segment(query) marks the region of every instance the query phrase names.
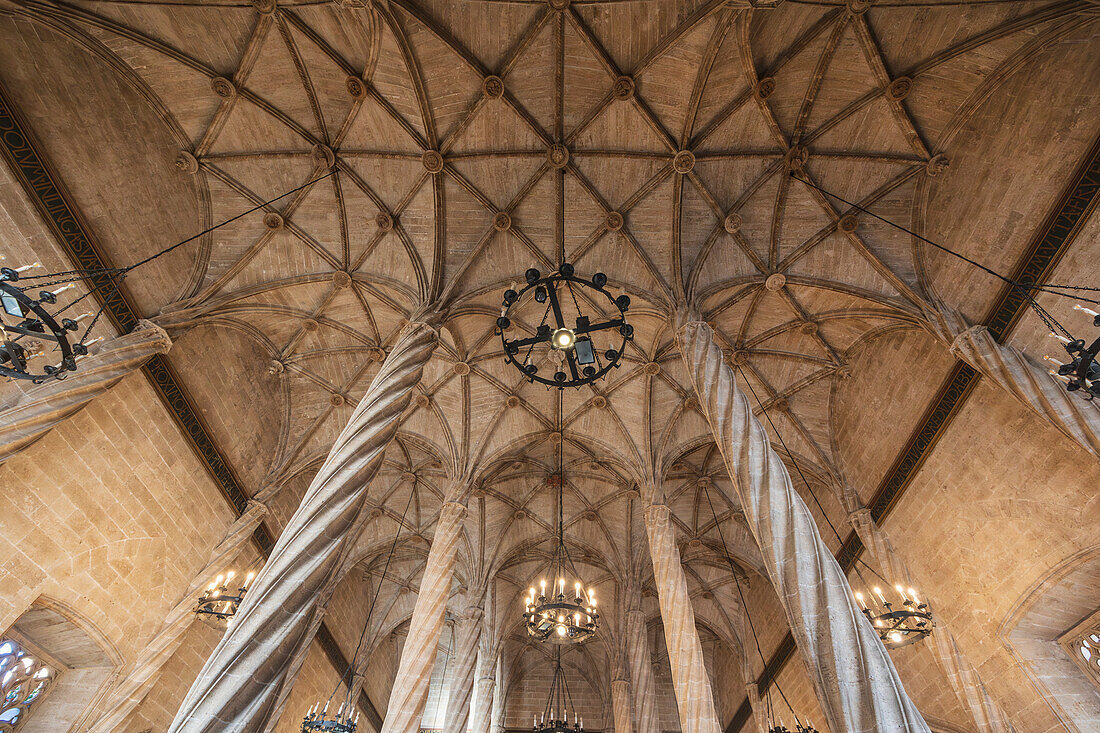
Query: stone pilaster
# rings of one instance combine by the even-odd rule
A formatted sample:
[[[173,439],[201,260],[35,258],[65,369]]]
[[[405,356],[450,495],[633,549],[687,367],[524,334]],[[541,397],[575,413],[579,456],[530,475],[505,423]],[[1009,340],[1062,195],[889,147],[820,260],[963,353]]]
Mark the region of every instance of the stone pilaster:
[[[611,681],[611,697],[614,726],[614,733],[633,733],[632,726],[631,693],[629,680],[619,678]]]
[[[231,526],[223,539],[214,549],[208,562],[195,577],[182,597],[168,614],[159,630],[109,692],[100,708],[102,712],[88,729],[88,733],[106,733],[120,729],[128,716],[140,703],[154,685],[161,669],[179,647],[184,634],[195,618],[194,610],[202,590],[224,571],[248,541],[266,513],[266,507],[258,502],[250,502],[245,511]]]
[[[947,624],[941,617],[936,617],[936,629],[927,641],[940,667],[963,708],[968,712],[979,733],[1011,733],[1015,730],[1005,713],[989,694],[977,671],[960,649]],[[849,513],[850,522],[874,561],[894,578],[908,587],[915,585],[904,562],[896,551],[886,534],[874,521],[868,509],[861,508]],[[925,593],[921,596],[930,604]]]
[[[759,687],[756,682],[750,682],[745,685],[746,695],[749,701],[757,733],[768,733],[769,729],[767,711],[763,701],[760,696]]]
[[[75,413],[155,355],[165,353],[171,348],[171,341],[166,332],[148,321],[141,321],[132,332],[100,344],[89,356],[81,358],[76,371],[67,373],[64,379],[53,379],[27,390],[10,406],[0,410],[0,463],[6,460],[38,439],[55,426]]]
[[[412,617],[388,705],[382,733],[418,733],[429,689],[431,674],[444,624],[446,604],[451,587],[457,550],[466,509],[461,503],[450,501],[442,506]]]
[[[665,636],[682,733],[721,733],[722,729],[717,718],[709,676],[704,664],[703,652],[695,623],[695,618],[677,545],[669,508],[661,503],[646,507],[645,520]]]
[[[789,475],[736,381],[708,324],[682,316],[677,336],[687,372],[737,491],[748,524],[759,545],[764,564],[784,608],[793,635],[804,658],[831,730],[855,733],[875,731],[880,733],[929,732],[928,726],[906,694],[892,662],[876,634],[857,607],[845,575],[820,536],[812,514],[792,486]]]
[[[477,666],[477,656],[482,627],[482,610],[478,608],[471,608],[465,617],[459,620],[456,628],[455,659],[450,694],[444,722],[444,733],[466,733],[469,721],[475,673]]]
[[[952,354],[994,382],[1041,418],[1056,428],[1096,458],[1100,458],[1100,407],[1066,391],[1064,384],[1049,375],[1049,365],[1038,363],[1016,348],[998,343],[985,326],[970,326],[956,310],[940,302],[925,308],[931,330],[941,340],[950,345]]]
[[[434,323],[411,323],[401,335],[314,478],[297,511],[288,522],[263,570],[259,573],[228,632],[207,661],[180,708],[169,732],[227,731],[260,731],[276,708],[281,685],[294,682],[287,677],[289,663],[313,638],[315,609],[327,602],[343,559],[363,522],[362,511],[370,484],[381,465],[384,454],[437,343],[438,335]]]

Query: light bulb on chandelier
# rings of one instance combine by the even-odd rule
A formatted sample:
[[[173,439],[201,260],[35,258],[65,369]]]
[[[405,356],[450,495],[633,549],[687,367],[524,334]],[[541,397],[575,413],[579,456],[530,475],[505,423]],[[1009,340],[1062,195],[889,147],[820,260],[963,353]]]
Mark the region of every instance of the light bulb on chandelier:
[[[195,613],[201,616],[212,617],[220,621],[230,622],[237,612],[243,599],[255,576],[254,572],[247,573],[245,580],[236,590],[230,590],[234,584],[235,571],[230,570],[225,575],[220,575],[206,588],[195,609]]]
[[[868,596],[861,592],[855,592],[855,597],[864,615],[868,618],[886,649],[897,649],[912,644],[925,638],[931,634],[934,626],[931,610],[927,604],[921,601],[913,588],[906,589],[896,584],[893,589],[897,595],[888,597],[881,587],[876,586]]]

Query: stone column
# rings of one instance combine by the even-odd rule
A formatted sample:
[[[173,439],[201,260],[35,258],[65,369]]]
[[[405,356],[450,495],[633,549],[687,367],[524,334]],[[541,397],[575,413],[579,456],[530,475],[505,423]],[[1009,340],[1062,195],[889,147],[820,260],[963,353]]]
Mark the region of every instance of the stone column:
[[[491,720],[495,694],[498,644],[496,630],[490,620],[496,615],[493,613],[494,595],[490,587],[485,602],[488,612],[483,615],[481,636],[478,653],[477,690],[473,706],[471,727],[472,733],[490,733]]]
[[[244,513],[232,524],[223,540],[215,547],[208,562],[195,577],[182,597],[168,614],[160,629],[110,691],[100,708],[103,712],[88,729],[88,733],[108,733],[119,729],[129,715],[140,703],[152,688],[160,671],[180,646],[184,634],[195,618],[194,610],[202,590],[224,571],[248,541],[266,513],[266,506],[257,502],[249,502]]]
[[[1005,713],[989,694],[977,671],[963,653],[942,617],[935,617],[936,628],[928,640],[935,658],[962,706],[969,713],[979,733],[1010,733],[1015,730]],[[915,585],[906,566],[883,531],[875,522],[867,508],[861,508],[849,513],[849,519],[858,536],[873,559],[881,568],[907,587]],[[921,595],[929,603],[926,595]]]
[[[614,733],[633,733],[632,726],[631,693],[629,680],[618,678],[611,682],[611,698],[614,723]]]
[[[628,601],[628,609],[625,615],[625,643],[631,680],[633,720],[637,733],[660,733],[655,701],[656,692],[652,664],[652,658],[648,643],[648,630],[644,611],[641,606],[640,591],[634,586],[632,594]]]
[[[459,620],[456,628],[455,657],[451,691],[444,721],[444,733],[466,733],[470,717],[470,711],[477,660],[478,649],[482,627],[482,609],[474,607],[468,610],[464,618]]]
[[[411,323],[403,332],[313,480],[300,505],[284,529],[270,557],[241,606],[233,624],[203,668],[176,715],[169,733],[230,730],[251,733],[261,730],[275,710],[281,684],[294,682],[287,677],[288,664],[310,641],[315,609],[328,600],[337,572],[363,521],[362,511],[370,484],[381,465],[383,456],[438,341],[434,318],[432,323]]]
[[[495,686],[495,677],[491,675],[480,676],[477,682],[477,694],[473,708],[472,733],[490,733],[492,707],[494,702]]]
[[[645,509],[645,520],[665,636],[682,733],[721,733],[722,728],[717,718],[709,676],[704,664],[703,652],[696,627],[694,614],[671,521],[670,509],[664,504],[654,504]]]
[[[143,319],[131,333],[117,337],[99,345],[89,356],[80,359],[77,371],[67,373],[65,379],[53,379],[26,391],[10,406],[0,411],[0,463],[31,444],[55,426],[75,413],[155,355],[165,353],[171,348],[171,340],[164,330]]]
[[[422,578],[421,584],[388,705],[381,733],[418,733],[428,693],[431,674],[444,624],[446,604],[451,587],[457,550],[466,508],[458,502],[448,501],[442,507]]]
[[[940,302],[924,308],[933,333],[949,345],[953,355],[993,381],[1037,415],[1072,439],[1095,458],[1100,458],[1100,406],[1066,391],[1065,385],[1048,374],[1050,366],[1036,362],[1014,347],[998,343],[986,326],[970,326],[958,311]]]
[[[490,733],[502,733],[504,726],[504,700],[507,689],[507,671],[505,667],[503,653],[499,653],[496,659],[494,693],[490,714]]]
[[[736,489],[749,526],[760,547],[763,562],[783,606],[794,638],[807,665],[830,729],[852,733],[876,731],[882,733],[929,732],[929,728],[905,692],[893,664],[873,629],[858,609],[844,573],[821,538],[812,515],[792,485],[784,465],[771,446],[766,431],[754,415],[707,323],[680,314],[677,338],[687,371]]]

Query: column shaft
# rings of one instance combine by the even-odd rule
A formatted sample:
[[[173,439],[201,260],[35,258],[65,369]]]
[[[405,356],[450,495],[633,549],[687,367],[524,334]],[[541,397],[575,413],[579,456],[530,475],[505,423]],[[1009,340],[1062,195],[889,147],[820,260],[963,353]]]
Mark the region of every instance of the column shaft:
[[[417,733],[420,726],[440,637],[444,626],[446,603],[450,592],[457,549],[461,533],[462,521],[466,512],[465,507],[456,502],[447,502],[442,507],[409,628],[388,705],[382,733]]]
[[[381,466],[383,455],[439,338],[434,327],[426,323],[412,323],[403,332],[313,480],[300,505],[284,529],[270,557],[245,598],[233,624],[208,661],[183,702],[170,729],[170,733],[231,730],[252,733],[261,730],[275,710],[280,688],[287,675],[289,661],[310,642],[314,610],[326,601],[349,546],[361,525],[363,508],[370,483]]]
[[[632,733],[632,719],[630,682],[622,678],[611,681],[611,696],[614,725],[614,733]]]
[[[637,596],[630,599],[631,608],[626,612],[625,627],[625,637],[631,682],[633,720],[637,733],[659,733],[659,722],[655,702],[656,689],[654,679],[651,653],[648,642],[648,630],[645,615],[640,605],[641,601],[640,594],[635,592]]]
[[[979,733],[1010,733],[1015,730],[1007,716],[989,694],[977,671],[962,652],[944,620],[936,617],[936,627],[928,642],[936,660],[964,709],[968,712]],[[849,514],[851,523],[869,553],[877,564],[906,585],[914,585],[907,567],[882,529],[877,525],[867,509],[860,509]]]
[[[482,626],[481,619],[482,613],[480,609],[472,609],[457,625],[456,634],[454,670],[444,725],[444,733],[466,733],[469,722],[478,649]]]
[[[88,733],[108,733],[121,727],[128,716],[141,702],[153,686],[163,666],[178,649],[185,633],[195,618],[194,612],[200,591],[225,570],[227,566],[248,541],[266,513],[266,506],[256,502],[250,502],[245,511],[231,526],[222,541],[217,545],[205,567],[197,574],[182,597],[168,614],[161,628],[131,664],[125,674],[113,687],[100,707],[103,712],[88,729]]]
[[[652,560],[674,689],[683,733],[721,733],[722,729],[717,718],[709,676],[705,667],[702,648],[695,623],[694,613],[682,567],[669,508],[664,505],[652,505],[646,509],[645,520]]]
[[[78,411],[155,355],[166,353],[171,346],[171,340],[163,329],[147,321],[141,321],[131,333],[106,341],[93,353],[78,363],[78,369],[60,380],[50,380],[23,393],[15,403],[0,412],[0,463],[33,443],[55,426]]]
[[[732,370],[725,362],[709,325],[692,319],[679,327],[677,336],[688,374],[724,459],[743,508],[747,522],[759,545],[765,566],[774,585],[800,651],[806,661],[830,728],[837,731],[894,733],[913,732],[928,733],[929,728],[905,692],[888,653],[856,605],[844,573],[821,538],[811,512],[793,488],[790,478],[744,394],[738,389]]]

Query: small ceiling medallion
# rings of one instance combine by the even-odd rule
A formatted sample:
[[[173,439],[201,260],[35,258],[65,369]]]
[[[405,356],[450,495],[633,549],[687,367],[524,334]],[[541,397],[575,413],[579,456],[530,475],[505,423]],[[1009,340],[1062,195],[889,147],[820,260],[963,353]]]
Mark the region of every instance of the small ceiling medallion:
[[[550,8],[556,11],[564,11],[568,9],[570,5],[570,0],[548,0],[548,4]]]
[[[182,149],[177,155],[175,162],[176,168],[182,172],[194,175],[199,169],[199,163],[196,157],[190,152]]]
[[[485,97],[491,99],[498,99],[502,97],[505,89],[503,81],[499,76],[493,75],[489,75],[483,81],[482,90]]]
[[[237,91],[235,86],[228,78],[218,76],[211,79],[211,87],[214,93],[219,97],[223,99],[231,99],[236,95]]]
[[[806,321],[799,325],[799,330],[803,335],[813,336],[817,334],[819,330],[819,327],[817,323],[810,321]]]
[[[346,78],[345,85],[346,89],[351,96],[356,99],[362,99],[366,97],[366,87],[364,81],[360,78],[356,76],[349,76]]]
[[[338,393],[331,393],[329,399],[330,405],[334,407],[339,407],[345,405],[347,402],[346,398],[342,395]]]
[[[591,402],[592,406],[598,409],[602,409],[606,407],[608,403],[606,398],[602,395],[598,395],[593,398]]]
[[[496,213],[493,219],[493,226],[497,231],[504,232],[508,231],[512,225],[512,221],[510,215],[506,212],[502,211],[497,213]]]
[[[948,169],[949,165],[949,160],[945,154],[941,153],[935,155],[926,163],[925,170],[926,174],[930,177],[936,177]]]
[[[774,77],[764,77],[758,81],[753,91],[755,96],[760,100],[766,100],[773,94],[776,88],[776,83]]]
[[[414,402],[418,408],[425,409],[430,405],[431,401],[430,397],[425,394],[417,394],[414,400]]]
[[[310,331],[310,332],[318,330],[319,327],[319,323],[316,319],[308,318],[303,320],[302,324],[302,328],[306,331]]]
[[[382,362],[385,358],[385,351],[381,347],[372,347],[367,350],[367,356],[371,361]]]
[[[393,216],[386,212],[379,212],[375,218],[375,222],[378,229],[384,232],[389,232],[393,227],[394,221]]]
[[[441,173],[444,167],[444,160],[442,155],[436,150],[428,149],[422,155],[421,161],[426,171],[434,175]]]
[[[547,160],[552,167],[558,169],[565,168],[568,164],[570,156],[568,149],[562,143],[555,143],[547,150]]]
[[[332,281],[335,287],[340,288],[345,288],[351,285],[352,281],[352,278],[350,274],[342,270],[340,271],[335,271],[332,276]]]
[[[616,211],[612,211],[607,213],[605,220],[605,227],[610,231],[618,231],[624,226],[624,219],[621,213]]]
[[[270,15],[274,13],[276,9],[276,0],[252,0],[252,5],[257,12],[262,15]]]
[[[279,214],[275,212],[266,212],[263,217],[263,223],[266,228],[273,231],[282,229],[285,223],[283,217]]]
[[[857,230],[859,223],[858,217],[853,214],[846,214],[838,220],[838,228],[841,232],[850,233],[854,232]]]
[[[647,362],[643,368],[643,372],[648,376],[657,376],[661,371],[661,367],[659,363],[655,362]]]
[[[742,365],[748,362],[748,352],[741,350],[735,350],[730,356],[730,361],[735,365]]]
[[[861,15],[867,12],[871,5],[871,0],[847,0],[847,8],[850,13],[854,15]]]
[[[314,145],[311,151],[311,157],[316,163],[321,164],[330,169],[335,165],[336,160],[334,151],[327,145],[319,143]]]
[[[471,369],[468,363],[459,361],[455,363],[452,368],[455,375],[462,376],[468,375],[470,373]]]
[[[519,407],[521,403],[521,401],[519,397],[515,395],[509,395],[505,401],[506,406],[513,409]]]
[[[730,213],[725,218],[723,222],[723,226],[726,232],[730,234],[734,234],[741,230],[743,222],[742,217],[736,213]]]
[[[795,144],[791,147],[786,154],[785,159],[785,166],[790,171],[802,171],[808,159],[809,153],[808,149],[804,146]]]
[[[694,154],[688,150],[681,150],[675,156],[673,160],[673,168],[676,173],[683,175],[691,172],[696,162]]]
[[[887,89],[887,96],[892,100],[896,102],[902,101],[910,94],[912,87],[912,79],[903,76],[895,79],[891,82]]]
[[[631,76],[621,75],[614,80],[612,88],[612,94],[615,99],[622,101],[628,100],[634,96],[635,90],[635,83]]]
[[[775,292],[781,290],[786,284],[786,278],[784,274],[776,272],[768,276],[765,281],[765,286],[767,290]]]

